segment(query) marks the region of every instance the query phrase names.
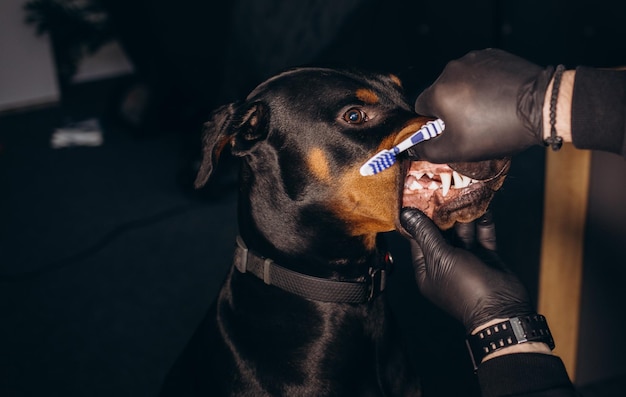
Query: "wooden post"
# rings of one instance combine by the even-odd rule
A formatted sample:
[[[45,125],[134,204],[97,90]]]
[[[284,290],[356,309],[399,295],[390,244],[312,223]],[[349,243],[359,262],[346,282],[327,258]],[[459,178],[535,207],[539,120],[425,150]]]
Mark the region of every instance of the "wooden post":
[[[579,317],[581,290],[585,225],[587,209],[591,152],[576,149],[570,144],[564,144],[559,153],[547,149],[544,210],[539,281],[538,312],[546,316],[557,346],[553,352],[561,357],[572,381],[575,379],[579,326]]]

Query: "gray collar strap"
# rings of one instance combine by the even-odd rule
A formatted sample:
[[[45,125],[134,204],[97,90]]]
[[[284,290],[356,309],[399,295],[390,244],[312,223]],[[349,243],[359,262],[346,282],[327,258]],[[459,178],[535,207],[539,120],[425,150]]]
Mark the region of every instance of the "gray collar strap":
[[[386,284],[386,279],[391,263],[391,256],[387,254],[381,268],[370,268],[367,275],[362,280],[342,281],[321,278],[296,272],[278,265],[270,259],[259,256],[248,249],[240,236],[237,236],[237,243],[234,258],[234,266],[241,273],[249,273],[264,281],[266,285],[271,285],[310,300],[343,303],[364,303],[370,301],[384,291]]]

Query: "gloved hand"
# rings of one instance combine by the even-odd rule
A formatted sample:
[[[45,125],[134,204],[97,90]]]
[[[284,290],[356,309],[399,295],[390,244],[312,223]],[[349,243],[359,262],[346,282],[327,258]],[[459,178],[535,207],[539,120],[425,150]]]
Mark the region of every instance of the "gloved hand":
[[[495,229],[491,216],[487,215],[474,223],[461,225],[457,233],[465,248],[456,247],[447,242],[432,221],[417,209],[408,207],[402,209],[400,218],[402,226],[416,239],[410,241],[416,280],[421,293],[433,303],[463,323],[468,333],[491,320],[534,314],[526,289],[515,275],[504,267],[495,252]],[[475,254],[467,250],[472,249]]]
[[[449,62],[438,79],[417,98],[414,110],[421,115],[441,118],[445,123],[445,130],[439,137],[409,148],[408,155],[436,163],[485,160],[505,157],[521,151],[531,146],[543,144],[543,107],[546,90],[553,75],[554,67],[542,68],[519,57],[497,49],[488,49],[469,53],[460,59]]]

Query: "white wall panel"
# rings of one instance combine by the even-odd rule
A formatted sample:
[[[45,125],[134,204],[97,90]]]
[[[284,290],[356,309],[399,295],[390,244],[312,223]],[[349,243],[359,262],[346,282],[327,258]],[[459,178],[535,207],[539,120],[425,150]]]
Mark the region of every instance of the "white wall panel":
[[[0,5],[0,111],[26,106],[58,101],[59,93],[50,46],[47,37],[37,36],[34,27],[25,23],[25,14],[23,7],[25,0],[1,0]]]

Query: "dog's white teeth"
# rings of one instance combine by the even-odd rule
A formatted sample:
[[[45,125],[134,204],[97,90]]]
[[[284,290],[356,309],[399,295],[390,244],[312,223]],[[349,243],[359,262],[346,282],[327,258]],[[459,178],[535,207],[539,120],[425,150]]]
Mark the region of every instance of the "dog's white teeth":
[[[478,182],[478,181],[467,176],[461,174],[456,171],[452,171],[446,172],[436,173],[428,171],[410,171],[409,175],[415,178],[410,184],[406,184],[405,188],[412,190],[426,189],[433,190],[442,189],[442,196],[446,198],[451,188],[458,189],[462,189],[468,187],[470,184]],[[424,175],[432,181],[427,185],[423,185],[418,182]],[[439,177],[441,182],[433,180],[435,176]]]
[[[449,192],[452,181],[452,177],[451,173],[445,172],[444,172],[440,174],[442,189],[442,194],[444,198],[448,193]]]
[[[410,190],[418,190],[423,189],[423,187],[420,183],[415,180],[408,186],[409,191]]]
[[[453,182],[454,182],[453,187],[456,189],[460,189],[465,188],[474,183],[478,182],[478,180],[473,179],[467,176],[461,174],[453,170],[452,174]]]
[[[425,174],[425,172],[421,171],[412,171],[408,174],[412,176],[417,180],[421,179]]]
[[[463,183],[463,179],[461,175],[458,172],[454,171],[453,171],[452,175],[454,182],[454,184],[455,188],[459,189]]]
[[[472,180],[470,177],[463,175],[461,175],[462,181],[459,187],[463,188],[468,186],[471,184]]]

